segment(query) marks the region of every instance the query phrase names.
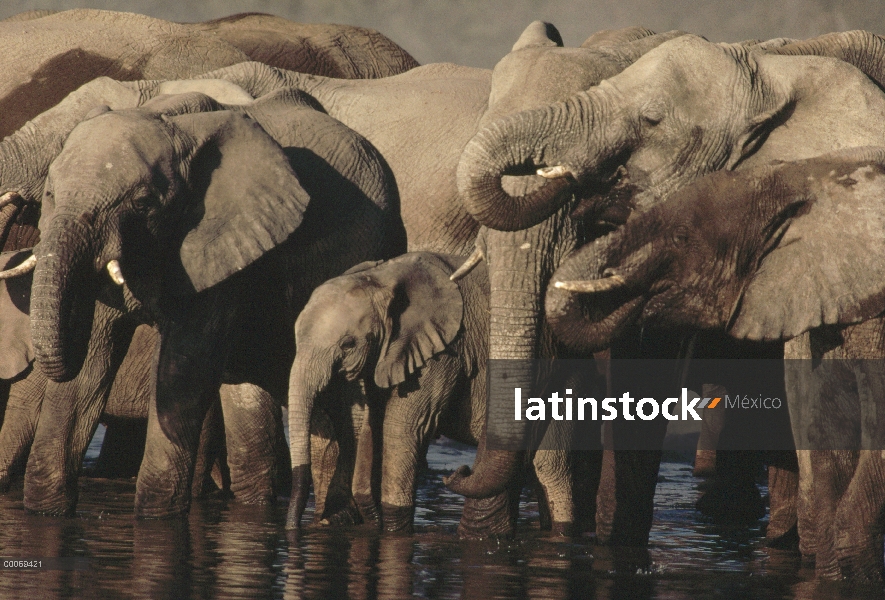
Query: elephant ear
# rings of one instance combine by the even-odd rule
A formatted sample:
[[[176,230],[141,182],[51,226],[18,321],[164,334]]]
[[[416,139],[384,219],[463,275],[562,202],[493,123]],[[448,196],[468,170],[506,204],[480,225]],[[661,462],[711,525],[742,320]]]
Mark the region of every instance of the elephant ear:
[[[32,276],[32,272],[16,277],[0,280],[0,379],[11,379],[27,369],[35,357],[31,336],[29,310]],[[0,270],[10,269],[20,264],[31,256],[31,250],[0,253]]]
[[[246,267],[283,242],[296,230],[302,221],[309,199],[280,146],[251,118],[239,112],[217,111],[173,116],[168,121],[195,138],[194,154],[189,161],[182,161],[189,166],[187,178],[192,192],[192,202],[188,218],[184,220],[185,232],[180,248],[180,259],[184,277],[173,277],[172,290],[179,293],[199,292],[216,284]]]
[[[882,185],[857,186],[854,178],[865,180],[867,174],[846,176],[830,183],[809,202],[792,206],[796,216],[789,217],[773,240],[774,246],[762,260],[739,302],[730,332],[736,337],[757,340],[789,339],[822,325],[841,325],[860,322],[885,311],[885,219],[885,211],[882,207]]]
[[[387,300],[386,330],[375,371],[375,382],[379,387],[386,388],[400,384],[410,375],[420,368],[432,357],[444,351],[460,331],[463,312],[463,299],[458,285],[449,279],[452,270],[432,255],[425,253],[411,253],[390,261],[381,267],[377,276],[384,290],[390,290]]]

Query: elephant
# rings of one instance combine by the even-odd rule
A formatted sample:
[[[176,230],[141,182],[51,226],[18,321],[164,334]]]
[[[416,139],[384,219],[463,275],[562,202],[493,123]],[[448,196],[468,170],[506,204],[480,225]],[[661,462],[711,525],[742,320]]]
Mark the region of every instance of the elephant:
[[[559,338],[591,349],[607,346],[629,322],[725,331],[735,338],[749,340],[795,340],[805,354],[794,352],[788,356],[807,359],[786,361],[787,399],[797,448],[810,452],[810,486],[817,574],[823,578],[882,583],[882,514],[885,509],[885,470],[881,449],[884,431],[874,415],[882,395],[883,321],[882,262],[875,259],[885,248],[885,148],[863,147],[832,152],[814,158],[760,165],[733,172],[716,172],[679,189],[668,200],[634,217],[621,229],[575,252],[557,271],[546,295],[548,317]],[[592,306],[584,301],[592,293]]]
[[[31,304],[32,333],[37,363],[53,383],[76,377],[88,355],[90,369],[110,373],[135,324],[145,320],[158,327],[160,339],[153,368],[146,448],[136,487],[136,516],[161,517],[186,512],[197,440],[209,400],[219,387],[225,422],[232,491],[256,502],[275,498],[272,479],[279,467],[274,442],[281,425],[280,405],[295,347],[286,335],[314,286],[363,260],[385,258],[402,252],[405,245],[395,187],[382,158],[363,138],[316,109],[296,91],[282,90],[244,106],[225,106],[200,93],[160,96],[138,108],[117,111],[100,106],[74,127],[49,169],[44,189]],[[67,483],[76,472],[55,459],[70,409],[56,405],[42,411],[26,473],[24,506],[33,512],[69,512],[73,504]]]
[[[100,75],[128,81],[148,79],[184,79],[204,72],[250,60],[258,60],[278,67],[334,77],[368,78],[389,76],[406,71],[418,64],[406,51],[376,31],[350,26],[300,24],[270,15],[253,13],[237,15],[204,23],[178,24],[137,14],[87,9],[77,9],[49,14],[39,12],[28,15],[33,18],[0,21],[0,39],[5,39],[5,74],[0,84],[0,138],[13,133],[28,121],[61,101],[66,95]]]
[[[818,56],[779,56],[738,45],[714,44],[695,36],[683,35],[662,43],[616,75],[565,100],[513,114],[489,123],[466,144],[457,170],[458,190],[467,210],[484,226],[525,236],[564,213],[582,218],[593,229],[586,234],[590,239],[622,225],[634,211],[641,211],[663,200],[676,189],[712,170],[745,168],[774,159],[794,159],[818,155],[833,148],[874,144],[883,136],[883,97],[879,87],[853,65]],[[625,455],[619,496],[632,506],[613,525],[627,527],[611,540],[632,545],[647,542],[659,454]],[[656,357],[672,357],[683,351],[676,338],[663,339],[656,345],[623,341],[613,356],[636,356],[644,346]],[[642,440],[663,439],[664,424],[633,425],[640,433],[624,435]],[[494,421],[504,423],[511,405],[503,399],[488,406],[501,408]],[[513,190],[513,178],[533,181],[530,191]],[[453,489],[458,490],[475,484],[460,477]],[[540,305],[542,289],[526,294]],[[857,46],[854,58],[863,54],[864,46]]]
[[[312,466],[308,426],[318,408],[342,401],[340,388],[358,382],[363,395],[357,402],[368,407],[359,429],[352,486],[355,503],[364,522],[378,522],[387,531],[410,530],[413,522],[417,468],[424,461],[429,443],[440,435],[475,446],[482,440],[486,410],[488,337],[488,274],[483,264],[453,281],[466,258],[427,252],[412,252],[384,262],[365,262],[316,288],[295,324],[296,356],[292,366],[289,391],[290,446],[295,477],[287,526],[298,529],[307,500]],[[540,504],[550,506],[549,522],[542,525],[564,534],[574,520],[569,464],[557,452],[541,449],[533,456],[542,495]],[[467,514],[458,530],[461,537],[473,537],[475,527]],[[380,512],[373,483],[380,460]],[[347,421],[350,411],[338,409]]]
[[[338,388],[356,380],[365,392],[361,403],[369,407],[357,443],[356,472],[353,479],[353,495],[364,521],[378,521],[379,514],[372,488],[373,438],[381,441],[380,522],[386,531],[410,530],[413,521],[417,470],[431,441],[440,435],[476,446],[483,426],[488,334],[488,278],[484,268],[478,268],[456,283],[449,279],[465,258],[415,251],[387,261],[362,263],[316,288],[295,323],[296,356],[291,369],[289,393],[289,427],[293,472],[302,474],[294,484],[287,527],[298,528],[309,493],[311,461],[308,426],[316,407],[341,400]]]
[[[29,303],[31,291],[31,275],[0,280],[0,340],[0,376],[3,392],[0,401],[0,491],[7,491],[12,481],[21,475],[33,441],[48,381],[41,370],[32,368],[34,355],[30,332]],[[157,338],[153,328],[141,324],[135,332],[101,409],[100,421],[107,425],[100,454],[96,462],[95,473],[105,477],[131,477],[137,474],[144,448],[150,382],[148,376]],[[218,410],[213,406],[201,436],[201,444],[192,489],[193,495],[198,496],[211,490],[213,484],[222,490],[229,486],[223,456],[223,441]],[[8,268],[21,263],[32,253],[28,251],[0,253],[0,264]],[[81,434],[88,442],[98,422],[91,422],[92,429]],[[81,462],[86,449],[85,444],[74,452]],[[212,469],[217,456],[220,460],[213,479]]]

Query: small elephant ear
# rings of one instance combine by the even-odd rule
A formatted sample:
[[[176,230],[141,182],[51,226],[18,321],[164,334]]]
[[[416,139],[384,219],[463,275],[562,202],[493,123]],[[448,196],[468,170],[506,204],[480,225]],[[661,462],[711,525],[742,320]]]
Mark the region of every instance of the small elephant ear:
[[[188,133],[195,141],[194,156],[190,159],[188,179],[193,195],[193,204],[180,250],[180,257],[185,277],[174,278],[173,289],[181,293],[199,292],[216,284],[244,268],[286,240],[300,225],[309,201],[308,193],[303,189],[282,148],[251,118],[239,112],[217,111],[212,112],[178,115],[167,120],[176,127]]]
[[[536,20],[529,25],[523,32],[512,48],[513,52],[527,48],[540,47],[562,47],[564,44],[561,35],[555,26],[547,22]]]
[[[387,262],[378,269],[377,278],[384,287],[390,289],[387,306],[386,330],[375,372],[375,382],[379,387],[386,388],[400,384],[435,355],[443,352],[460,331],[463,312],[463,299],[458,285],[449,279],[452,269],[428,253],[411,253]]]
[[[34,358],[34,350],[31,337],[29,310],[32,279],[32,272],[16,277],[0,280],[0,379],[9,379],[15,377],[28,368]],[[0,254],[0,270],[10,269],[20,264],[31,256],[31,249],[26,251],[6,252]]]
[[[885,262],[879,258],[885,255],[885,211],[882,207],[882,185],[856,186],[853,177],[863,181],[868,174],[860,173],[830,184],[785,224],[786,228],[777,244],[763,260],[744,292],[729,332],[736,337],[757,340],[789,339],[822,325],[840,325],[856,323],[873,317],[885,311]]]

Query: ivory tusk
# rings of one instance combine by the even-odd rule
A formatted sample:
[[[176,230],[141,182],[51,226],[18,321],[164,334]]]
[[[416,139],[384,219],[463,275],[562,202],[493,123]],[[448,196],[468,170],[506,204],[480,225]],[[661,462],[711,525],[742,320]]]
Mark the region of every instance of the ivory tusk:
[[[18,192],[12,191],[8,191],[0,195],[0,208],[12,203],[16,200],[21,198]]]
[[[556,281],[553,287],[579,293],[594,293],[607,291],[622,287],[626,284],[626,280],[619,275],[614,275],[600,279],[569,281]]]
[[[107,263],[106,268],[112,280],[118,285],[123,285],[125,282],[118,260],[112,260]]]
[[[548,167],[537,169],[536,174],[544,178],[551,179],[555,179],[573,175],[565,166],[559,165],[558,166]]]
[[[478,264],[484,260],[484,256],[482,252],[479,248],[475,248],[472,254],[468,258],[450,277],[450,281],[458,281],[471,272]]]
[[[17,277],[31,271],[35,268],[37,260],[35,256],[32,255],[18,266],[4,271],[0,271],[0,279],[7,279]]]

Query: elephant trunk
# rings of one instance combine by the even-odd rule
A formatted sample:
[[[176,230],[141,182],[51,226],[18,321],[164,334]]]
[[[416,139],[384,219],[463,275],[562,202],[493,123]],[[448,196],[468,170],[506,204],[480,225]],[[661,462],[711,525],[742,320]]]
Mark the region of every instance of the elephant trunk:
[[[526,419],[516,420],[514,416],[514,389],[520,387],[524,396],[537,387],[536,361],[542,353],[540,340],[542,334],[541,291],[550,273],[544,257],[550,256],[553,237],[550,230],[561,228],[558,217],[527,230],[511,233],[484,229],[481,235],[486,243],[490,285],[490,333],[487,412],[486,429],[472,470],[462,467],[445,481],[449,489],[466,497],[478,499],[498,495],[504,491],[520,467],[529,432],[529,423]]]
[[[592,156],[619,156],[624,141],[618,131],[626,128],[605,126],[603,95],[598,89],[576,94],[566,101],[552,104],[542,108],[525,111],[497,120],[476,134],[464,149],[457,169],[457,184],[466,209],[484,226],[503,231],[513,231],[531,227],[550,216],[570,199],[577,182],[584,175],[594,175],[601,165],[594,164]],[[520,196],[510,195],[503,187],[502,180],[505,175],[530,175],[535,173],[544,179],[543,185]],[[594,147],[588,149],[592,139]]]
[[[617,246],[623,235],[616,233],[586,245],[567,258],[555,272],[547,289],[545,304],[547,319],[558,341],[574,351],[584,353],[595,352],[609,347],[614,339],[638,316],[646,302],[642,294],[644,277],[653,267],[650,246],[642,246],[616,269],[604,269],[613,246]]]
[[[290,374],[288,404],[290,447],[292,470],[292,491],[286,525],[287,529],[298,529],[309,497],[311,478],[310,430],[316,397],[330,384],[332,373],[329,368],[319,368],[319,362],[312,361],[307,357],[307,353],[303,351],[296,355]]]
[[[77,344],[77,332],[86,329],[79,316],[73,314],[85,287],[84,275],[88,262],[88,238],[74,220],[54,218],[52,226],[35,249],[37,264],[34,271],[31,301],[31,323],[36,359],[40,367],[48,378],[57,382],[67,381],[75,377],[85,356],[85,344]],[[83,356],[76,356],[77,345],[83,345]],[[90,313],[85,320],[91,320]]]

